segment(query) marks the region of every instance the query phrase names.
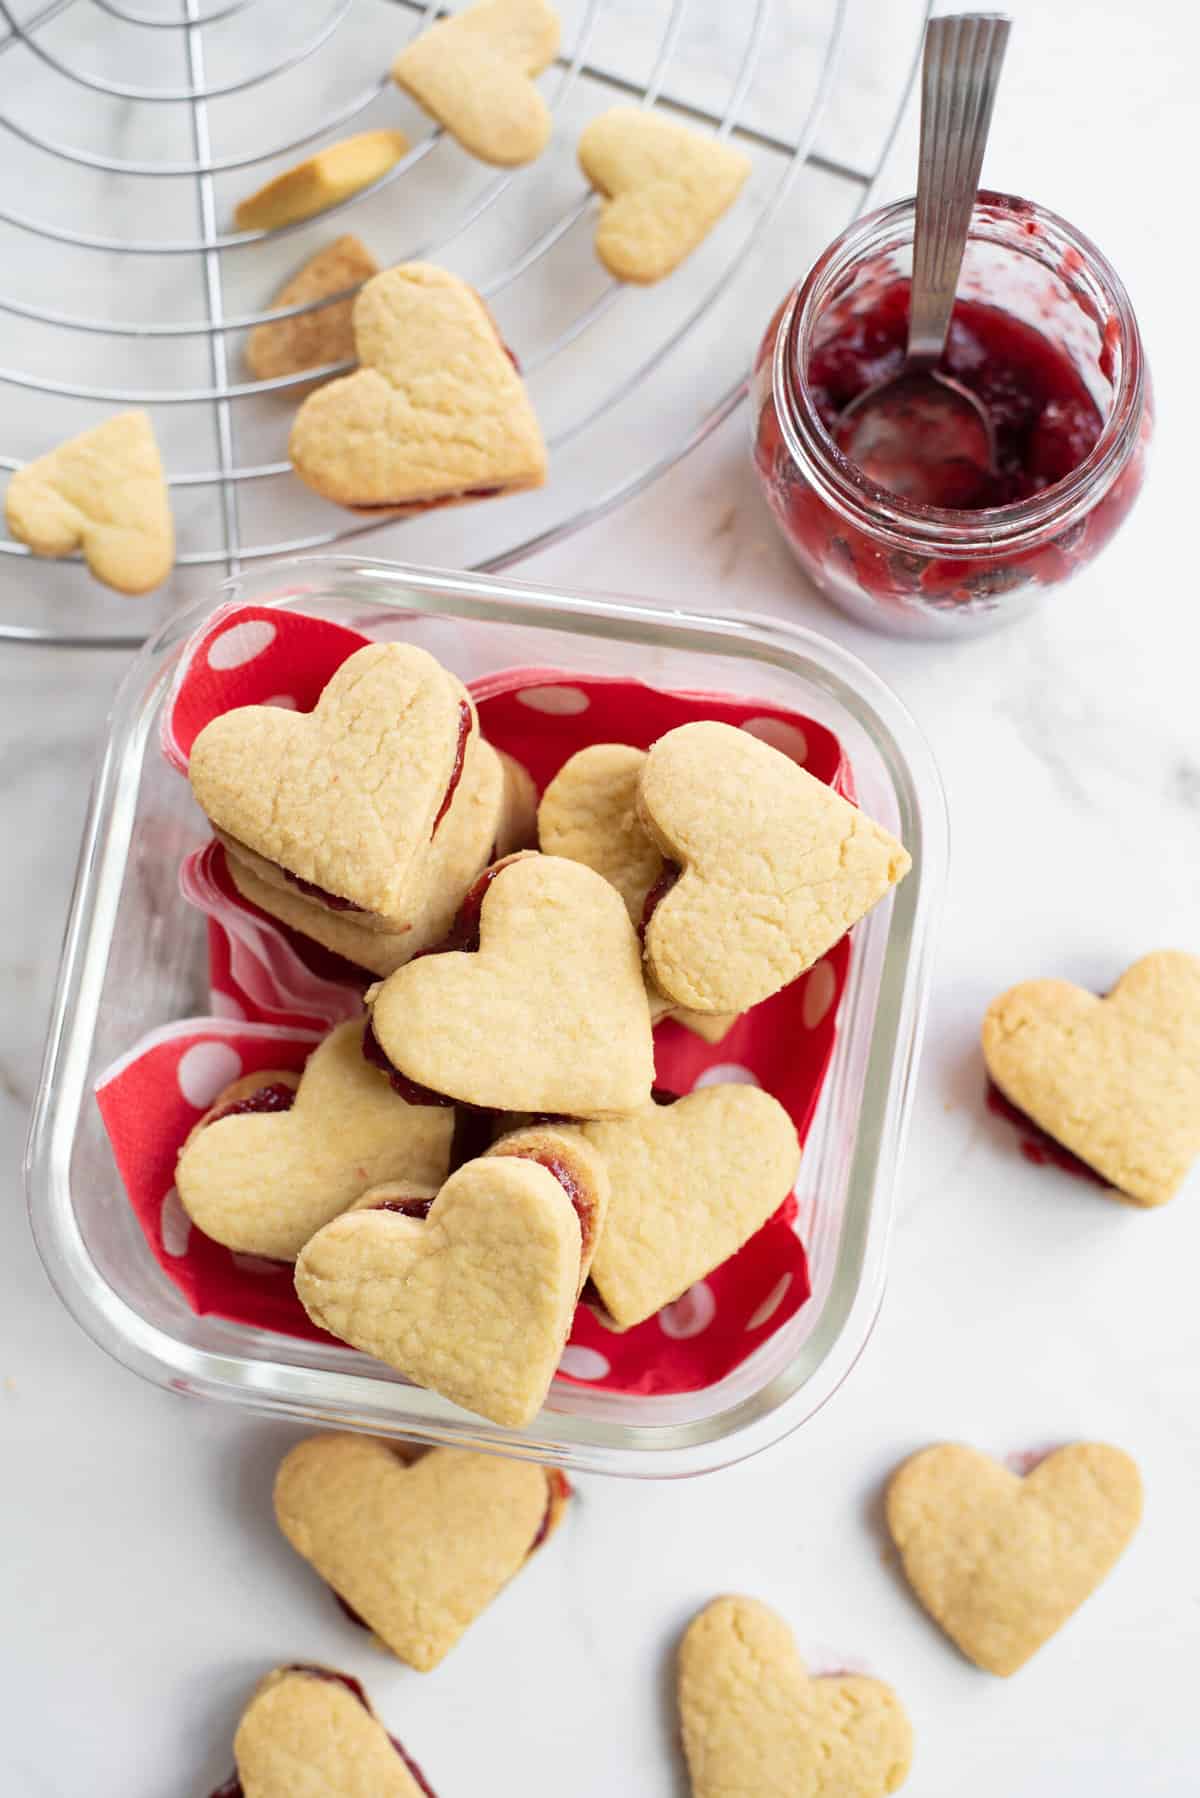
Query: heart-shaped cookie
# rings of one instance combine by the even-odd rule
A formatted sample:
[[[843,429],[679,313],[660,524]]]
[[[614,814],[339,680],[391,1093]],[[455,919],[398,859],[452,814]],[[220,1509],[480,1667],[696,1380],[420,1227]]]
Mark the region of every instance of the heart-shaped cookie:
[[[164,472],[150,419],[144,411],[130,411],[113,417],[20,468],[11,478],[6,495],[6,521],[12,536],[29,547],[36,556],[59,558],[80,550],[92,574],[99,581],[125,594],[145,594],[161,584],[172,570],[175,550],[174,528]]]
[[[562,1475],[534,1464],[441,1448],[406,1463],[391,1445],[361,1436],[331,1434],[310,1438],[292,1449],[279,1467],[274,1490],[275,1517],[286,1539],[396,1656],[422,1672],[434,1668],[525,1563],[561,1510]]]
[[[360,1684],[348,1676],[316,1665],[292,1665],[278,1668],[259,1684],[240,1720],[234,1743],[240,1798],[424,1798],[431,1791],[397,1741],[390,1737],[373,1711]]]
[[[780,751],[730,725],[704,721],[681,726],[661,737],[649,752],[640,783],[639,816],[664,855],[680,867],[679,878],[656,902],[644,929],[645,956],[655,984],[672,1002],[704,1012],[743,1011],[793,981],[839,940],[909,870],[910,856],[890,834]]]
[[[453,806],[459,776],[478,739],[477,719],[466,689],[427,653],[409,644],[371,644],[349,657],[325,687],[312,713],[298,713],[268,705],[239,707],[214,718],[197,734],[187,768],[194,795],[218,831],[327,896],[397,923],[410,923],[409,908],[424,892],[440,832]]]
[[[715,1600],[693,1620],[684,1636],[679,1655],[678,1694],[684,1748],[694,1798],[885,1798],[904,1784],[912,1759],[912,1729],[897,1694],[883,1682],[860,1675],[808,1676],[786,1623],[764,1604],[739,1596]]]
[[[700,243],[736,198],[751,169],[749,158],[729,142],[709,136],[648,109],[619,105],[589,122],[579,139],[578,158],[585,177],[604,198],[594,244],[600,260],[618,279],[645,284],[655,282],[672,272]]]
[[[1061,1627],[1109,1572],[1134,1534],[1142,1511],[1142,1486],[1137,1466],[1124,1451],[1099,1443],[1077,1443],[1050,1454],[1022,1478],[981,1453],[957,1444],[940,1444],[916,1454],[894,1474],[887,1492],[887,1521],[911,1585],[924,1607],[967,1657],[984,1670],[1006,1677],[1019,1669]]]
[[[498,1424],[517,1427],[529,1424],[545,1399],[572,1321],[579,1278],[581,1238],[576,1211],[553,1173],[527,1158],[501,1157],[468,1162],[447,1180],[424,1218],[389,1209],[359,1209],[337,1218],[308,1241],[296,1264],[296,1293],[313,1321],[348,1343],[396,1368],[413,1381]]]
[[[462,1102],[489,1109],[580,1117],[622,1115],[648,1099],[653,1075],[653,1045],[637,940],[619,896],[607,882],[580,863],[528,854],[489,871],[482,900],[477,950],[430,954],[399,969],[369,995],[373,1030],[387,1058],[409,1081]]]
[[[649,897],[665,874],[666,862],[637,816],[638,793],[647,752],[622,744],[593,744],[571,756],[545,790],[538,811],[538,838],[543,852],[581,862],[606,878],[621,894],[634,927],[640,929]],[[703,1014],[673,1005],[651,985],[648,994],[653,1024],[670,1017],[711,1044],[720,1043],[736,1021],[736,1014]]]
[[[409,151],[409,141],[402,131],[392,129],[379,129],[360,133],[326,147],[277,176],[236,206],[234,220],[237,231],[270,231],[313,216],[342,201],[383,176]]]
[[[1147,1207],[1162,1204],[1175,1195],[1200,1152],[1200,957],[1177,951],[1159,951],[1134,962],[1104,999],[1062,980],[1028,981],[1006,992],[989,1006],[982,1028],[983,1051],[990,1076],[1010,1101],[1127,1197]]]
[[[355,358],[352,322],[353,292],[314,309],[257,325],[246,339],[245,358],[249,372],[255,379],[275,379]],[[271,310],[304,305],[353,290],[378,272],[378,263],[360,239],[348,233],[326,246],[300,268],[271,299]]]
[[[401,51],[391,66],[393,79],[471,154],[493,165],[516,166],[534,161],[548,142],[552,126],[550,112],[531,79],[550,65],[558,50],[560,35],[558,16],[544,0],[478,0],[464,11],[433,26]]]
[[[485,1156],[515,1156],[529,1159],[550,1170],[571,1200],[579,1222],[581,1237],[580,1271],[576,1292],[581,1292],[588,1276],[597,1247],[605,1234],[610,1193],[608,1168],[599,1152],[577,1130],[534,1124],[505,1132],[485,1152]]]
[[[428,264],[414,263],[388,269],[365,284],[354,303],[353,324],[359,370],[322,386],[306,398],[293,423],[288,448],[295,471],[313,490],[340,504],[353,507],[418,506],[540,486],[545,480],[546,458],[540,429],[523,383],[486,307],[472,288],[453,274]]]
[[[374,1184],[401,1177],[435,1185],[446,1175],[453,1133],[453,1114],[448,1108],[409,1106],[379,1078],[362,1055],[363,1020],[359,1018],[337,1027],[311,1054],[289,1105],[286,1098],[256,1105],[253,1099],[292,1077],[266,1074],[242,1080],[221,1097],[188,1137],[177,1163],[176,1186],[186,1212],[205,1234],[235,1251],[292,1261],[310,1237]]]
[[[649,1318],[735,1253],[778,1208],[794,1185],[800,1154],[795,1127],[784,1108],[768,1093],[747,1085],[727,1084],[703,1088],[668,1105],[651,1101],[628,1118],[582,1125],[582,1134],[597,1149],[608,1170],[611,1191],[607,1219],[592,1262],[591,1279],[613,1323],[623,1330]]]

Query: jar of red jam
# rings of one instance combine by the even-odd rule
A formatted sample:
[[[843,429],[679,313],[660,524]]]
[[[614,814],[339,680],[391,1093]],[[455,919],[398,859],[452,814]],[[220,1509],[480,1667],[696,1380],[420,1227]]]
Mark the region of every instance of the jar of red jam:
[[[872,480],[842,453],[831,435],[837,419],[859,392],[899,372],[905,355],[914,204],[906,200],[856,222],[826,250],[772,319],[755,360],[751,388],[755,463],[774,516],[800,564],[827,597],[861,622],[905,634],[955,636],[1019,617],[1042,594],[1086,566],[1121,525],[1141,488],[1152,423],[1150,385],[1136,320],[1122,281],[1098,249],[1063,219],[1023,199],[981,191],[975,207],[943,366],[978,396],[991,421],[996,449],[994,469],[965,485],[962,505],[933,507],[905,498]]]

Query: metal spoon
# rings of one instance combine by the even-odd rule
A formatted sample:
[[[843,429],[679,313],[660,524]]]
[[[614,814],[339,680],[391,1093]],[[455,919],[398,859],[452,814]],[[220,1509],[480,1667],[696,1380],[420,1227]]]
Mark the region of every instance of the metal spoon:
[[[934,18],[927,26],[923,54],[920,140],[909,323],[905,361],[901,374],[864,390],[838,418],[835,433],[840,449],[875,481],[900,495],[932,505],[957,506],[981,504],[996,457],[991,422],[976,396],[940,370],[1011,20],[1002,14],[965,14]]]

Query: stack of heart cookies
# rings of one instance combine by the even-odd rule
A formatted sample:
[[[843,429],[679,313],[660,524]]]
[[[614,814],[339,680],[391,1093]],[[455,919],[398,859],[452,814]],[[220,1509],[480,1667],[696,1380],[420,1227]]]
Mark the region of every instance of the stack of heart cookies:
[[[182,1146],[175,1177],[181,1202],[198,1228],[235,1251],[294,1263],[296,1292],[313,1322],[464,1408],[510,1428],[528,1424],[544,1402],[581,1296],[613,1331],[641,1324],[738,1251],[791,1193],[800,1157],[795,1125],[779,1101],[755,1086],[708,1086],[681,1097],[655,1088],[654,1022],[668,1014],[710,1040],[808,969],[905,874],[909,856],[892,836],[778,750],[729,725],[701,721],[670,730],[646,751],[601,743],[569,758],[537,803],[529,775],[486,743],[468,690],[429,654],[413,645],[372,643],[343,662],[310,713],[253,705],[217,715],[195,738],[188,770],[194,793],[223,844],[236,888],[258,908],[380,978],[366,992],[366,1013],[332,1030],[299,1073],[263,1071],[222,1092]]]

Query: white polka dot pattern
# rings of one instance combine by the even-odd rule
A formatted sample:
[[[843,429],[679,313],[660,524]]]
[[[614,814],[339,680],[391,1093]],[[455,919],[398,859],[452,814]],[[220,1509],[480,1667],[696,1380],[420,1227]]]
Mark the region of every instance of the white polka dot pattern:
[[[716,1299],[706,1280],[700,1280],[658,1314],[659,1325],[665,1335],[674,1340],[685,1340],[699,1335],[710,1325],[716,1314]]]
[[[548,715],[571,716],[584,712],[590,705],[589,697],[582,689],[571,686],[546,685],[538,687],[522,689],[516,695],[518,702],[532,710]]]
[[[778,750],[799,765],[804,765],[807,759],[808,747],[807,739],[802,729],[796,725],[767,717],[755,717],[743,722],[740,728],[752,736]]]
[[[559,1371],[572,1377],[588,1381],[603,1380],[610,1372],[610,1364],[605,1356],[598,1351],[582,1345],[572,1344],[564,1349],[559,1365]]]
[[[207,659],[210,667],[217,671],[227,671],[245,665],[259,656],[275,641],[277,629],[273,621],[258,619],[249,619],[234,625],[222,633],[208,646]]]
[[[188,1104],[200,1110],[206,1110],[221,1090],[241,1076],[243,1069],[239,1053],[229,1044],[210,1040],[195,1043],[184,1052],[177,1066],[177,1080],[181,1094]]]

